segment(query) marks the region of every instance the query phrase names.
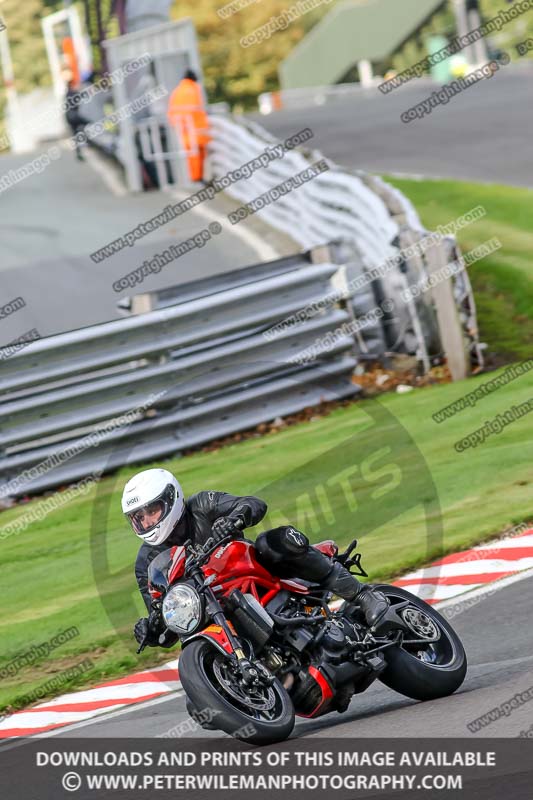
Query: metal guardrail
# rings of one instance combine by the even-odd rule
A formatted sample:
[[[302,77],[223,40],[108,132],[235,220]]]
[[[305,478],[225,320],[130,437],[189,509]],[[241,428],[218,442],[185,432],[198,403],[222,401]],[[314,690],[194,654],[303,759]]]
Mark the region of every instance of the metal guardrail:
[[[267,223],[289,235],[301,246],[307,249],[333,242],[341,242],[348,252],[340,263],[345,263],[352,276],[379,268],[398,255],[407,240],[417,241],[427,234],[412,203],[398,190],[379,178],[360,171],[344,170],[325,158],[330,168],[302,186],[255,212]],[[443,344],[448,332],[440,330],[432,291],[421,295],[416,302],[406,302],[404,296],[415,275],[419,278],[429,277],[432,268],[428,258],[415,256],[388,270],[386,275],[372,281],[371,289],[377,303],[386,298],[394,302],[394,313],[383,319],[382,330],[365,331],[359,339],[362,350],[378,357],[387,351],[408,353],[416,356],[427,371],[431,356],[448,355]],[[277,140],[256,123],[244,118],[227,115],[211,117],[212,141],[209,146],[208,172],[211,177],[220,177],[257,157]],[[298,147],[254,174],[252,179],[233,183],[225,191],[244,205],[323,158],[321,152]],[[465,272],[455,295],[458,317],[449,308],[446,318],[462,326],[460,334],[466,339],[474,364],[482,363],[475,319],[475,305],[468,277]],[[353,297],[353,312],[358,317],[368,308],[370,297],[367,290]],[[443,241],[432,249],[440,249],[439,258],[446,260],[451,257],[450,241]],[[465,377],[469,368],[468,360],[462,369],[455,372],[454,377]],[[465,303],[461,296],[468,295],[468,325],[465,321]],[[453,240],[453,253],[459,253],[457,243]]]
[[[312,252],[306,252],[282,257],[276,260],[225,272],[219,275],[210,276],[208,281],[204,278],[193,281],[188,281],[168,287],[144,293],[121,299],[118,304],[122,309],[126,308],[136,313],[137,307],[143,311],[150,311],[181,303],[187,302],[233,288],[254,284],[258,281],[288,273],[295,270],[304,269],[314,262]]]
[[[178,454],[183,450],[327,400],[349,397],[360,391],[352,381],[354,340],[351,336],[338,337],[333,348],[309,365],[296,362],[294,356],[351,318],[349,309],[333,305],[296,326],[277,331],[273,338],[262,334],[295,312],[331,293],[331,278],[339,271],[336,263],[312,264],[306,256],[299,259],[282,259],[264,267],[264,276],[258,275],[258,266],[232,273],[224,288],[222,276],[204,280],[203,295],[198,297],[201,281],[193,284],[196,297],[143,314],[42,339],[3,362],[0,377],[0,497],[39,492],[84,477],[97,470],[108,471],[122,465]]]
[[[359,177],[348,175],[326,159],[331,166],[330,170],[257,212],[266,221],[286,233],[307,249],[341,238],[353,238],[362,243],[369,256],[376,261],[383,261],[394,252],[390,243],[398,233],[398,226],[391,217],[381,199],[371,190],[367,188]],[[215,116],[210,119],[213,139],[208,148],[209,156],[207,170],[216,178],[236,169],[260,155],[266,147],[279,142],[258,125],[246,119],[224,116]],[[225,191],[233,197],[245,203],[305,169],[313,162],[324,158],[321,152],[300,148],[285,153],[283,159],[274,161],[268,166],[255,173],[253,179],[234,183]]]
[[[321,299],[328,290],[330,277],[339,268],[335,265],[322,264],[310,266],[309,270],[276,276],[270,279],[180,304],[144,315],[97,325],[37,341],[3,364],[0,380],[0,394],[29,387],[42,386],[53,379],[60,379],[66,374],[73,376],[143,358],[159,358],[160,354],[187,347],[198,349],[209,346],[213,338],[263,325],[265,329],[311,302]]]

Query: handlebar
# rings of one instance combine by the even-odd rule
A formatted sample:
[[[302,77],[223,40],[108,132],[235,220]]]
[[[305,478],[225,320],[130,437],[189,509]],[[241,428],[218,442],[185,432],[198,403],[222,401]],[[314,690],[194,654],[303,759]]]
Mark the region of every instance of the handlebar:
[[[189,575],[194,576],[195,571],[200,571],[200,567],[207,561],[212,552],[227,542],[230,542],[233,538],[233,534],[230,534],[218,539],[211,537],[202,545],[194,546],[191,539],[186,540],[183,544],[184,549],[188,555],[185,568],[186,571]],[[148,644],[148,636],[145,636],[135,653],[139,654],[145,649]],[[244,520],[239,518],[235,520],[234,527],[240,531],[245,527]]]
[[[185,549],[189,553],[188,566],[196,565],[198,567],[204,563],[214,550],[226,543],[232,541],[233,537],[231,533],[226,536],[215,540],[214,537],[210,537],[203,545],[193,546],[191,539],[187,540],[184,544]],[[244,520],[238,518],[235,522],[235,528],[240,531],[245,527]]]

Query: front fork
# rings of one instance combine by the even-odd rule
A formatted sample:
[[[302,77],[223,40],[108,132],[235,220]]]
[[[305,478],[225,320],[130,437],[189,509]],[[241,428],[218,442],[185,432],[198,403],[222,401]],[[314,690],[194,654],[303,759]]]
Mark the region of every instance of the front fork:
[[[275,678],[264,665],[257,662],[252,663],[245,655],[240,642],[226,618],[219,601],[210,586],[205,585],[203,575],[200,570],[194,575],[198,582],[200,591],[204,593],[206,600],[206,612],[210,619],[223,630],[230,649],[229,656],[234,658],[244,684],[248,686],[257,685],[261,682],[271,685]]]

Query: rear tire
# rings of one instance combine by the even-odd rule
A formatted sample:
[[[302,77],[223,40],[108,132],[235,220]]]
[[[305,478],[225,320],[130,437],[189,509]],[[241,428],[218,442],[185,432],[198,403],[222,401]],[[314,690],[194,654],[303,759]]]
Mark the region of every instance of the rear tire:
[[[451,695],[460,687],[464,680],[467,669],[467,660],[463,645],[453,629],[437,610],[409,592],[401,588],[387,585],[376,585],[375,588],[383,592],[393,603],[408,600],[411,607],[423,612],[430,619],[440,632],[440,651],[438,643],[429,649],[430,656],[438,659],[433,663],[426,662],[416,655],[416,646],[405,646],[387,648],[383,653],[388,666],[380,676],[380,680],[387,686],[403,695],[416,700],[431,700]],[[422,645],[418,652],[424,652]]]
[[[209,708],[216,712],[212,722],[212,727],[223,731],[236,738],[251,744],[264,745],[284,741],[291,734],[295,721],[295,713],[291,699],[277,678],[271,687],[275,695],[276,707],[276,718],[272,720],[263,719],[250,707],[245,711],[240,709],[237,704],[229,700],[211,667],[213,660],[217,658],[224,662],[224,657],[207,639],[196,639],[185,646],[181,655],[179,669],[181,682],[192,705],[197,709]]]

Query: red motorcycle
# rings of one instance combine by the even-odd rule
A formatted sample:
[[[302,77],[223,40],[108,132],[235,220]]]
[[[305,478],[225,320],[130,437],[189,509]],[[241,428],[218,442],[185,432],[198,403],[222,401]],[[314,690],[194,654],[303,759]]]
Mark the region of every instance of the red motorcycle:
[[[162,636],[181,640],[180,678],[188,700],[188,711],[210,712],[214,727],[249,743],[261,745],[285,740],[292,732],[296,715],[309,718],[346,710],[354,694],[363,692],[376,678],[405,696],[423,701],[452,694],[463,682],[466,671],[466,656],[460,640],[446,620],[432,607],[403,589],[388,585],[376,585],[390,600],[390,608],[374,633],[368,627],[356,603],[345,602],[335,611],[328,604],[333,596],[317,584],[274,577],[258,563],[252,542],[228,538],[214,543],[211,538],[203,547],[193,547],[190,541],[159,554],[150,564],[149,579],[152,607],[159,610],[167,629]],[[315,545],[324,555],[339,561],[354,574],[368,577],[360,565],[360,554],[351,555],[358,543],[355,539],[342,555],[332,540]]]

